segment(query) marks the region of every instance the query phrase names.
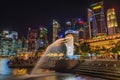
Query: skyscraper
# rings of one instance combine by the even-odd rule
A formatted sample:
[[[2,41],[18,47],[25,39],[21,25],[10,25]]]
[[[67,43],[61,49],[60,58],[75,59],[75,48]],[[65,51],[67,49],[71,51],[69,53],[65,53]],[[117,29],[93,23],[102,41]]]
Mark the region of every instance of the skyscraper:
[[[15,55],[17,52],[17,41],[16,41],[18,37],[18,33],[15,31],[13,31],[3,30],[2,35],[0,42],[1,47],[0,54],[0,55],[4,56],[2,55],[6,56],[11,55]]]
[[[108,9],[107,12],[107,23],[108,31],[108,35],[115,34],[118,32],[118,25],[116,16],[115,9],[113,7],[112,9]]]
[[[105,25],[105,20],[104,9],[103,2],[100,2],[96,3],[90,5],[92,12],[93,10],[92,21],[92,27],[93,31],[92,29],[93,33],[93,37],[94,37],[98,34],[101,33],[105,33],[106,35],[107,31],[106,24]]]
[[[55,41],[58,36],[57,33],[58,35],[58,29],[60,28],[60,24],[55,20],[53,20],[53,43]]]
[[[47,35],[48,31],[45,27],[43,27],[43,26],[39,28],[38,33],[38,37],[36,41],[36,49],[34,49],[40,51],[45,49],[48,45]]]
[[[91,29],[92,25],[91,26],[92,22],[93,17],[92,19],[93,13],[93,11],[92,10],[88,8],[88,26],[89,38],[92,38],[92,27]]]
[[[28,51],[35,51],[35,44],[37,36],[37,30],[36,29],[32,29],[29,34],[28,45]]]

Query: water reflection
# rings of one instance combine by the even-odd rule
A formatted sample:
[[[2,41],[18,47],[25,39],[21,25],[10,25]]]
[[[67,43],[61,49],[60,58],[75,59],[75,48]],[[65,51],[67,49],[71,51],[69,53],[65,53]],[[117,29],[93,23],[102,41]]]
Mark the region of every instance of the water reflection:
[[[11,70],[8,66],[7,64],[9,59],[5,58],[1,58],[0,61],[0,74],[3,75],[7,75],[11,74]]]
[[[27,69],[23,68],[15,68],[17,69],[13,69],[12,74],[13,75],[22,75],[27,74]]]
[[[7,62],[9,60],[5,59],[0,59],[0,73],[3,75],[0,75],[0,80],[107,80],[105,79],[98,78],[94,77],[86,76],[79,75],[81,76],[76,75],[78,76],[70,74],[56,73],[53,71],[51,71],[43,69],[38,69],[36,70],[36,74],[32,75],[31,75],[27,73],[31,70],[28,68],[14,68],[12,69],[8,67]]]
[[[30,68],[15,68],[13,69],[12,70],[12,75],[14,76],[18,75],[17,76],[21,75],[30,74],[30,73],[32,69]],[[51,70],[45,69],[37,69],[35,73],[36,74],[42,74],[53,73],[56,72]]]
[[[8,80],[11,76],[12,75],[0,75],[0,80]]]
[[[81,76],[77,76],[70,74],[57,74],[55,75],[46,76],[38,77],[33,77],[25,79],[23,80],[106,80],[108,79],[95,78],[96,77],[85,76],[79,75]]]
[[[13,72],[12,73],[14,74],[10,75],[0,75],[0,80],[106,80],[108,79],[104,79],[93,77],[81,75],[66,74],[62,73],[57,73],[53,72],[55,73],[50,72],[47,70],[39,70],[37,71],[42,73],[38,74],[34,74],[34,75],[27,74],[27,69],[23,68],[19,69],[18,67],[17,69],[13,69]],[[44,71],[46,72],[43,72]]]

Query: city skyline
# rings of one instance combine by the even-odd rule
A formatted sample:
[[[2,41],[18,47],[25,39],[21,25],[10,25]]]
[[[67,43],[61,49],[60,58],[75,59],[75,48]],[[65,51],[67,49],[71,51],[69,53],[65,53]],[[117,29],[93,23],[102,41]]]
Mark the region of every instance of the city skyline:
[[[0,2],[0,80],[58,80],[87,80],[120,80],[120,4],[119,6],[120,0],[62,0],[48,0],[50,1],[44,0],[45,1],[37,0],[5,0]]]
[[[61,27],[65,27],[65,22],[71,20],[73,18],[79,17],[83,19],[85,21],[87,21],[87,8],[90,7],[90,3],[91,4],[102,0],[94,0],[96,1],[90,0],[85,0],[79,1],[81,0],[73,1],[40,1],[13,1],[15,0],[10,1],[6,0],[7,1],[1,1],[0,6],[1,6],[0,21],[0,30],[7,28],[14,30],[20,33],[22,31],[21,35],[26,34],[26,33],[29,27],[37,29],[42,25],[46,27],[51,31],[52,25],[52,20],[55,19],[63,26]],[[118,6],[119,1],[117,0],[111,2],[108,0],[106,0],[107,4],[105,4],[108,8],[111,7],[115,7],[118,11],[119,4]]]

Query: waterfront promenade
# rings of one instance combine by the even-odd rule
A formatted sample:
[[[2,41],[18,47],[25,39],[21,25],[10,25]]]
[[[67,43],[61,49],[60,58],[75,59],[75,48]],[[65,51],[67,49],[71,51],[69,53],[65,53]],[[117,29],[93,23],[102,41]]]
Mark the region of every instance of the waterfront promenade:
[[[87,75],[98,77],[104,78],[110,80],[120,80],[120,60],[112,59],[98,59],[94,60],[90,59],[86,59],[85,61],[80,63],[79,65],[74,68],[70,70],[66,70],[66,72],[76,74],[82,75],[80,74]]]

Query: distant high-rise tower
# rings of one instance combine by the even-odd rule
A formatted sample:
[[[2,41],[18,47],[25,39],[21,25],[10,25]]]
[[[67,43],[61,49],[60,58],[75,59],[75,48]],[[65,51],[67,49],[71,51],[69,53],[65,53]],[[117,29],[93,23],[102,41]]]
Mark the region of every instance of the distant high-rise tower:
[[[108,9],[107,12],[107,23],[108,31],[108,35],[115,34],[118,32],[118,25],[116,16],[115,9],[113,7],[112,9]]]
[[[92,27],[93,15],[93,11],[92,10],[88,8],[88,15],[87,13],[88,17],[88,30],[89,36],[88,34],[89,38],[92,38],[93,33],[92,35],[93,30],[92,32]]]
[[[13,31],[3,30],[1,39],[0,40],[0,49],[1,47],[0,51],[0,55],[15,55],[17,52],[17,41],[16,41],[18,38],[18,33],[15,31]]]
[[[55,41],[58,36],[57,33],[58,35],[58,29],[60,28],[60,24],[55,20],[53,20],[53,43]]]
[[[107,29],[105,24],[105,20],[104,9],[103,2],[99,2],[97,3],[91,4],[90,6],[93,13],[92,18],[92,30],[93,28],[92,32],[93,30],[92,34],[93,32],[93,36],[94,38],[97,34],[101,33],[105,33],[106,34],[107,33]]]
[[[22,41],[23,40],[19,39],[17,41],[17,53],[21,53],[22,51]]]
[[[36,46],[35,50],[38,51],[36,50],[40,51],[45,49],[48,45],[48,41],[47,36],[48,32],[47,28],[46,28],[42,26],[41,26],[38,31],[38,37],[36,41]]]
[[[35,51],[35,44],[37,36],[37,30],[36,29],[32,29],[29,34],[28,45],[28,51]]]

